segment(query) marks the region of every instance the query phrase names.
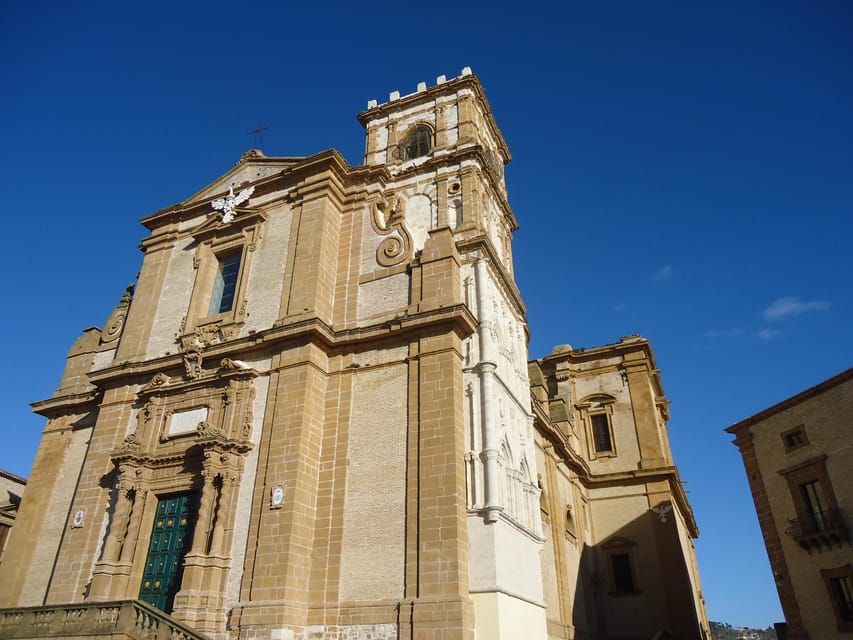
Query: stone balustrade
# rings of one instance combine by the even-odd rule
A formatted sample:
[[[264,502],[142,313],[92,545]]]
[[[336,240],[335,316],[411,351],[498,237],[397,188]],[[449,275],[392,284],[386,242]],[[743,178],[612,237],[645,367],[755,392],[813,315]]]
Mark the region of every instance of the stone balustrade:
[[[134,600],[114,602],[97,602],[8,609],[0,609],[0,639],[93,639],[101,638],[137,640],[207,640],[207,636],[201,634],[173,619],[163,612],[145,603]]]

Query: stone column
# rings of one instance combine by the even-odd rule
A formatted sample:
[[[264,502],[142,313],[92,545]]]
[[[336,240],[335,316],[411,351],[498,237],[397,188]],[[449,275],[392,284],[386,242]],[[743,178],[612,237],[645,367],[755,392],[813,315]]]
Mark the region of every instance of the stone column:
[[[133,554],[135,545],[130,542],[138,540],[142,517],[145,494],[145,490],[139,487],[132,488],[133,497],[130,503],[131,508],[129,521],[121,548],[119,562],[131,563]]]
[[[201,493],[197,521],[193,536],[192,544],[190,552],[195,555],[206,555],[207,551],[207,544],[212,513],[211,513],[216,489],[214,482],[216,473],[206,465],[202,472],[204,480],[203,487]]]
[[[478,366],[481,391],[480,396],[481,406],[482,454],[484,462],[484,499],[487,522],[495,522],[503,509],[500,504],[498,481],[499,476],[498,463],[498,447],[493,408],[495,403],[494,376],[496,369],[494,340],[492,336],[493,322],[489,305],[489,297],[486,287],[488,282],[487,265],[485,259],[479,258],[475,264],[475,272],[479,323],[480,361]]]
[[[222,555],[223,553],[226,528],[229,518],[231,498],[234,489],[235,481],[233,474],[229,473],[225,473],[220,476],[222,482],[219,497],[219,502],[216,512],[216,517],[214,522],[209,555]]]
[[[116,507],[112,520],[110,530],[110,535],[107,540],[103,556],[103,561],[110,562],[119,561],[121,553],[128,529],[129,517],[131,513],[132,500],[130,495],[133,489],[121,480],[117,489]]]

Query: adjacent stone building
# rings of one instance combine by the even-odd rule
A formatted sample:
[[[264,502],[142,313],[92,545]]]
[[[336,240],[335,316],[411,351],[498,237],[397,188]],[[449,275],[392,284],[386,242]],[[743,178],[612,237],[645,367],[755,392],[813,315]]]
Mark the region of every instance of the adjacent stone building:
[[[103,329],[89,329],[74,343],[57,393],[33,406],[48,421],[7,557],[0,568],[0,635],[24,638],[34,623],[43,636],[142,634],[152,627],[225,639],[703,638],[708,628],[691,541],[698,533],[672,460],[666,435],[667,405],[649,344],[637,336],[587,351],[560,348],[539,362],[528,363],[525,306],[514,281],[511,237],[518,224],[508,202],[503,170],[511,156],[478,80],[465,68],[462,75],[379,104],[373,100],[358,117],[367,134],[364,165],[351,168],[335,150],[298,158],[246,152],[235,167],[189,199],[144,218],[143,263],[137,283],[125,292]]]
[[[9,534],[14,524],[26,484],[26,479],[0,468],[0,563],[2,561]]]
[[[846,638],[853,634],[853,556],[848,519],[853,510],[853,369],[849,369],[728,428],[741,452],[785,618],[783,632],[788,640]]]

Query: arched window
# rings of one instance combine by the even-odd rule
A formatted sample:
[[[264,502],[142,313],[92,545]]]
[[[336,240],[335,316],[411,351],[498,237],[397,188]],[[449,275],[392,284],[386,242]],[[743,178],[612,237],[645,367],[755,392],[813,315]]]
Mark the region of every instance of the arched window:
[[[399,147],[402,160],[409,160],[428,155],[432,147],[432,131],[429,126],[422,124],[417,124],[406,135]]]

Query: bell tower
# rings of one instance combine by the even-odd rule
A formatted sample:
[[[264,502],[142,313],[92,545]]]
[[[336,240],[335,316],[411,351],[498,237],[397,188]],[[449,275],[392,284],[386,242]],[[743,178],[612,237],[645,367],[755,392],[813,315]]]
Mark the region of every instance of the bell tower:
[[[467,66],[457,78],[438,77],[434,87],[420,83],[416,92],[402,97],[398,91],[391,92],[388,103],[368,102],[368,109],[357,116],[366,131],[365,166],[386,168],[390,177],[386,185],[386,221],[396,221],[411,239],[416,261],[432,238],[449,231],[460,260],[459,279],[463,302],[478,319],[477,329],[463,340],[463,364],[465,444],[455,455],[464,458],[467,535],[470,549],[468,590],[474,605],[478,636],[494,638],[547,637],[539,555],[542,542],[537,477],[527,364],[527,330],[524,305],[514,281],[511,238],[518,225],[507,198],[504,167],[511,159],[509,148],[498,128],[480,82]],[[496,627],[481,628],[483,621],[501,619]],[[511,615],[497,617],[496,611],[511,611]]]

